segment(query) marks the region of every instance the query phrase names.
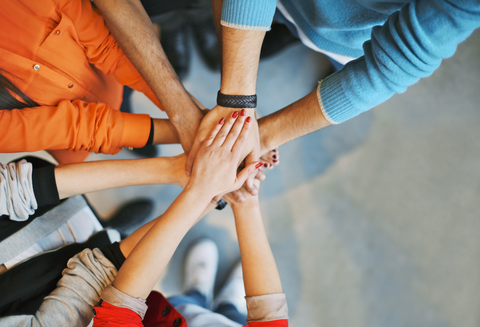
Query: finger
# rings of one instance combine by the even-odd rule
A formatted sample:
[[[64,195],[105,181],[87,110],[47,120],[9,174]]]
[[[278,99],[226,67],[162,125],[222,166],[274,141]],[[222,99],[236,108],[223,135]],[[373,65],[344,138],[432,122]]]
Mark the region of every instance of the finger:
[[[185,168],[185,172],[188,177],[190,178],[193,167],[194,162],[199,149],[202,143],[198,137],[196,137],[194,141],[194,143],[190,151],[186,160]]]
[[[255,177],[255,179],[256,179],[260,181],[264,181],[266,178],[266,176],[264,172],[260,169],[259,168]]]
[[[214,142],[213,144],[218,147],[222,146],[226,138],[229,134],[232,127],[236,121],[238,116],[239,116],[239,112],[238,111],[234,111],[227,119],[226,117],[225,123],[216,137]]]
[[[224,147],[230,151],[235,143],[241,132],[244,127],[244,124],[247,117],[246,116],[246,109],[241,109],[240,114],[237,119],[226,139],[224,143],[223,142],[223,147]]]
[[[240,133],[236,139],[231,151],[235,154],[239,156],[240,156],[241,153],[248,139],[249,131],[250,131],[252,118],[249,116],[245,119],[245,123],[244,123]],[[250,163],[247,160],[246,163]]]
[[[256,175],[258,169],[262,166],[262,162],[255,162],[248,165],[241,171],[237,174],[237,180],[235,184],[237,187],[235,188],[238,188],[246,182],[248,178],[252,177]],[[250,187],[252,191],[254,190],[253,185],[253,181],[251,185],[250,183]],[[251,193],[249,189],[247,187],[247,191]]]
[[[214,127],[205,140],[205,146],[210,146],[215,140],[217,136],[222,129],[222,128],[225,124],[225,119],[223,118],[221,118],[219,122]]]

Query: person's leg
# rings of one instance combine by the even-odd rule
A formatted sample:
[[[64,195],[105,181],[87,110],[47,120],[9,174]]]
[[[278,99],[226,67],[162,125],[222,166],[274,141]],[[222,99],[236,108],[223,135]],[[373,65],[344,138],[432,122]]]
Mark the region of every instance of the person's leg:
[[[185,10],[185,14],[192,27],[193,36],[201,56],[209,68],[213,70],[220,70],[220,55],[218,41],[214,23],[210,0],[196,0],[189,4]]]
[[[216,308],[214,312],[218,313],[230,319],[231,320],[243,325],[246,325],[247,315],[244,314],[239,312],[236,306],[230,303],[222,303]]]
[[[173,296],[168,298],[167,299],[173,307],[176,307],[180,305],[187,304],[194,304],[200,306],[204,308],[207,308],[207,297],[198,291],[196,290],[191,290],[185,294]]]
[[[141,0],[142,5],[144,6],[145,10],[150,17],[158,16],[159,15],[176,10],[184,8],[194,0],[177,0],[173,1],[169,0]]]
[[[203,239],[196,243],[187,253],[185,261],[185,279],[183,287],[184,294],[170,297],[167,300],[175,307],[184,304],[194,304],[208,309],[213,297],[213,290],[218,264],[218,249],[215,243],[209,239]]]
[[[174,69],[178,77],[182,80],[187,75],[189,68],[191,50],[188,41],[188,21],[185,16],[185,9],[180,9],[163,14],[158,16],[152,17],[152,23],[160,25],[160,41],[164,51],[170,63]]]
[[[219,293],[216,297],[213,306],[215,312],[223,315],[230,319],[243,325],[246,325],[247,313],[245,298],[245,292],[243,278],[242,267],[240,261],[233,269],[224,285]]]

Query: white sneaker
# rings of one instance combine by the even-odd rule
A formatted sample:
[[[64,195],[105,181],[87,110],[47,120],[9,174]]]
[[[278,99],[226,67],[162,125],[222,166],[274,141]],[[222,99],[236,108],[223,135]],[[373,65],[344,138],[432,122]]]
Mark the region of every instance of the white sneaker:
[[[218,249],[215,243],[209,239],[202,239],[191,248],[186,255],[183,291],[186,292],[195,289],[207,297],[207,304],[212,302],[213,296],[214,286],[218,265]]]
[[[228,278],[221,290],[216,297],[213,304],[213,308],[216,309],[220,305],[226,303],[234,305],[241,314],[247,315],[247,309],[246,305],[244,284],[242,266],[240,261],[235,265]]]

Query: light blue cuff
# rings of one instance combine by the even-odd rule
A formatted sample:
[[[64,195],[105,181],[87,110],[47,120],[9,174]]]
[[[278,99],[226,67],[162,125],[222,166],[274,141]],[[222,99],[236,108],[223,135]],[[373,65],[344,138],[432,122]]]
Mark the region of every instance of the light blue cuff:
[[[228,27],[245,30],[264,31],[268,31],[270,28],[276,8],[276,0],[225,0],[223,3],[221,19],[221,24]]]

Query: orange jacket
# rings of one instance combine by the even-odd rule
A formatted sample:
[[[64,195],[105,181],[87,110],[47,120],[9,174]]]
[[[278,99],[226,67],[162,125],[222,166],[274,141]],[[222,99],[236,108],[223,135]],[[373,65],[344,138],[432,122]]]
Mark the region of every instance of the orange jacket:
[[[150,119],[148,115],[138,115],[119,112],[124,84],[145,94],[161,109],[160,103],[144,80],[126,57],[107,28],[103,18],[89,0],[9,0],[0,2],[0,68],[4,70],[3,74],[8,78],[22,91],[42,106],[17,110],[0,110],[0,152],[14,152],[63,149],[74,151],[82,150],[112,154],[117,153],[123,147],[140,147],[146,144],[150,130]]]

